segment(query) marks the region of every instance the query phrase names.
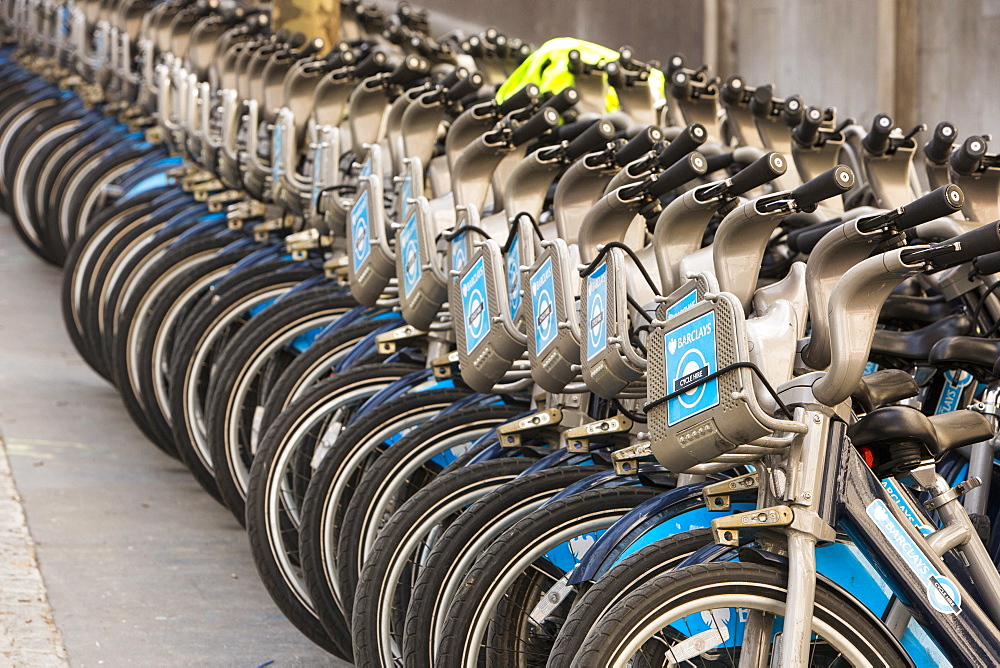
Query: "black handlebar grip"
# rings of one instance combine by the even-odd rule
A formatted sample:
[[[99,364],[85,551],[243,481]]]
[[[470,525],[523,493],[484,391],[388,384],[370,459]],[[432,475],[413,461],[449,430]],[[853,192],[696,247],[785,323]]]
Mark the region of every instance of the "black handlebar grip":
[[[656,199],[693,179],[706,173],[707,161],[701,153],[696,151],[688,155],[660,174],[646,189],[649,196]]]
[[[569,160],[574,160],[586,153],[600,149],[608,143],[615,135],[615,127],[609,120],[601,119],[591,124],[588,128],[569,143],[564,152],[564,156]]]
[[[838,165],[803,184],[790,193],[791,198],[795,200],[798,207],[802,209],[808,209],[821,201],[845,193],[855,185],[856,179],[854,172],[845,165]]]
[[[553,138],[559,141],[571,142],[596,123],[600,119],[588,119],[569,122],[564,118],[564,123],[553,132]]]
[[[947,184],[902,207],[903,213],[893,220],[893,225],[900,231],[905,230],[935,219],[948,216],[960,210],[964,204],[964,194],[960,187],[953,184]]]
[[[938,165],[944,165],[947,161],[957,135],[956,127],[950,122],[945,121],[940,123],[935,127],[934,132],[930,140],[924,144],[923,152],[926,159],[933,164]]]
[[[560,116],[558,112],[552,108],[543,108],[527,120],[520,124],[511,132],[511,143],[516,146],[523,144],[532,139],[538,137],[559,124]]]
[[[296,32],[286,41],[287,48],[292,49],[297,49],[301,47],[306,43],[307,39],[306,35],[300,32]]]
[[[950,239],[942,243],[957,245],[956,249],[945,254],[933,258],[930,262],[936,269],[944,269],[956,266],[993,253],[1000,252],[1000,221],[995,221]]]
[[[445,97],[449,101],[456,101],[462,99],[480,89],[483,85],[485,81],[483,75],[479,72],[473,72],[466,77],[462,79],[448,89]]]
[[[735,163],[735,156],[733,152],[729,152],[707,156],[707,169],[706,173],[710,174],[716,171],[727,168],[731,165]]]
[[[707,130],[700,123],[692,123],[679,133],[657,156],[658,163],[664,168],[674,164],[701,146],[708,139]]]
[[[561,114],[565,112],[577,103],[580,99],[580,95],[577,89],[573,87],[567,87],[559,93],[551,96],[542,105],[542,107],[551,107]]]
[[[973,266],[980,275],[987,275],[1000,273],[1000,252],[994,252],[976,258],[973,262]]]
[[[788,160],[779,152],[771,152],[762,156],[732,177],[728,191],[729,195],[734,197],[759,187],[784,174],[788,167]]]
[[[617,62],[608,62],[604,68],[605,74],[609,85],[614,88],[620,88],[626,86],[627,80],[623,67]]]
[[[468,69],[464,67],[459,66],[454,68],[446,74],[439,80],[437,85],[443,90],[446,91],[456,85],[461,80],[465,78],[469,75]]]
[[[637,134],[624,146],[615,155],[615,162],[620,166],[624,166],[629,163],[638,158],[643,154],[651,150],[654,144],[664,139],[664,134],[662,129],[657,126],[649,126]]]
[[[326,46],[325,41],[320,37],[315,37],[308,42],[301,50],[294,54],[297,59],[306,59],[321,51]]]
[[[359,79],[365,79],[383,70],[387,60],[387,55],[381,51],[371,52],[371,54],[355,66],[355,76]]]
[[[732,105],[738,105],[743,101],[746,89],[745,81],[740,76],[730,76],[721,87],[720,96],[725,103]]]
[[[787,237],[787,243],[789,248],[795,252],[806,254],[810,254],[818,242],[827,234],[834,229],[842,225],[841,221],[838,220],[834,222],[823,222],[790,232]]]
[[[957,174],[964,175],[970,175],[979,169],[980,163],[987,150],[987,143],[985,137],[973,135],[967,138],[958,149],[951,154],[950,161],[951,167]]]
[[[773,87],[770,84],[757,87],[749,103],[749,109],[754,116],[761,117],[766,117],[770,115],[773,105]]]
[[[403,61],[387,78],[388,85],[405,85],[415,80],[422,78],[429,72],[430,64],[425,58],[415,55],[409,55]]]
[[[884,154],[888,148],[889,144],[889,137],[894,125],[893,117],[886,113],[880,113],[875,116],[871,129],[867,135],[862,139],[862,144],[869,153],[874,156],[880,156]]]
[[[497,112],[500,116],[504,116],[511,112],[536,103],[540,93],[539,87],[533,83],[529,83],[523,87],[497,106]]]
[[[676,99],[686,99],[690,97],[691,89],[692,88],[690,76],[684,70],[678,70],[673,73],[671,77],[671,92]]]
[[[798,144],[805,147],[810,147],[814,145],[819,135],[819,128],[822,123],[824,115],[823,110],[818,107],[813,106],[809,106],[805,111],[800,122],[794,129],[792,135]]]
[[[348,50],[332,49],[325,59],[325,67],[328,69],[336,69],[345,65],[349,65],[355,63],[355,55],[353,51]]]
[[[797,94],[786,98],[781,114],[782,121],[788,127],[794,127],[800,123],[804,114],[805,106],[801,98]]]

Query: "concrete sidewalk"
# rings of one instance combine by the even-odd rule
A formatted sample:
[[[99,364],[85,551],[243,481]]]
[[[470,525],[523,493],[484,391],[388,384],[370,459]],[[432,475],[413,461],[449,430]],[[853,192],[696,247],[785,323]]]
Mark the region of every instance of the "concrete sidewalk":
[[[60,665],[60,642],[72,666],[170,665],[255,666],[343,665],[309,642],[281,615],[258,579],[245,534],[228,511],[203,492],[181,463],[166,457],[143,437],[126,413],[115,390],[80,359],[65,332],[60,311],[60,271],[44,263],[22,245],[7,219],[0,218],[0,429],[31,534],[17,532],[17,505],[7,506],[8,493],[0,483],[0,571],[0,593],[35,582],[3,566],[17,562],[31,574],[32,537],[56,628],[37,633],[48,611],[40,578],[34,596],[29,585],[23,602],[0,594],[0,663],[26,643],[41,649],[16,665]]]

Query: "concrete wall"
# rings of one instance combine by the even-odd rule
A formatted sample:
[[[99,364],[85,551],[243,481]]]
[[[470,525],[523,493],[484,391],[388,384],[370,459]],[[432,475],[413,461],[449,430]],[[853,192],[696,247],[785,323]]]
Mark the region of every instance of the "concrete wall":
[[[751,86],[774,82],[779,97],[799,93],[807,104],[837,107],[840,119],[850,115],[866,125],[878,112],[892,112],[899,125],[909,128],[921,121],[931,126],[945,119],[957,124],[961,136],[990,132],[1000,136],[1000,82],[995,74],[1000,66],[1000,0],[618,0],[411,0],[415,5],[428,8],[436,25],[448,28],[458,25],[477,30],[491,25],[511,35],[537,43],[556,36],[575,36],[613,47],[632,44],[640,58],[665,60],[673,53],[682,52],[693,66],[706,62],[720,75],[742,74]],[[379,0],[387,8],[395,7],[395,0]]]
[[[877,112],[892,112],[898,123],[908,128],[922,121],[931,127],[945,119],[957,124],[960,135],[1000,132],[1000,93],[996,73],[1000,55],[1000,0],[707,0],[718,7],[718,50],[707,58],[722,76],[739,72],[751,85],[773,82],[779,95],[801,94],[808,105],[833,106],[867,124]]]
[[[614,48],[627,44],[635,47],[637,57],[643,60],[657,59],[664,63],[674,53],[682,53],[691,62],[704,62],[703,35],[704,0],[410,0],[411,4],[431,11],[432,28],[435,24],[449,27],[456,25],[473,29],[493,27],[509,35],[538,44],[555,37],[576,37]],[[381,5],[391,9],[397,2],[382,0]]]

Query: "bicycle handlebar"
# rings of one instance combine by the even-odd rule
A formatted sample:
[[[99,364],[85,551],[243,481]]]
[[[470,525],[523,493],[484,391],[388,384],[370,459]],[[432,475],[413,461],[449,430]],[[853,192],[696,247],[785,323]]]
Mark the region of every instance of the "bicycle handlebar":
[[[932,138],[925,144],[923,150],[925,158],[930,162],[937,165],[943,165],[947,163],[957,133],[954,125],[946,121],[938,124],[935,128]]]
[[[658,163],[665,168],[675,164],[685,156],[693,152],[707,140],[707,130],[700,123],[692,123],[679,133],[657,156]]]
[[[797,94],[786,99],[784,107],[781,113],[781,117],[786,126],[793,128],[799,124],[803,117],[805,108],[801,98]]]
[[[794,140],[801,146],[806,147],[810,147],[814,145],[819,135],[819,128],[822,123],[824,115],[823,110],[818,107],[810,106],[805,111],[800,122],[794,129],[792,133]]]
[[[540,89],[535,83],[529,83],[520,89],[506,100],[498,105],[496,109],[498,115],[504,116],[511,112],[529,105],[536,103],[540,94]]]
[[[973,265],[976,271],[981,275],[987,275],[1000,273],[1000,252],[996,252],[980,256],[973,261]]]
[[[728,195],[734,197],[761,186],[782,175],[786,172],[788,165],[787,159],[780,152],[771,152],[762,156],[729,179]]]
[[[386,53],[381,51],[372,52],[372,53],[356,65],[354,73],[356,78],[361,79],[365,79],[383,70],[386,64],[387,58]]]
[[[658,198],[706,172],[707,166],[707,159],[699,152],[695,151],[690,153],[660,174],[646,189],[649,196],[653,198]]]
[[[563,91],[548,98],[541,106],[543,107],[551,107],[561,114],[565,112],[580,100],[580,95],[577,89],[573,87],[566,87]]]
[[[880,156],[886,153],[889,146],[889,137],[894,125],[893,119],[889,114],[881,113],[875,116],[870,132],[862,139],[862,145],[868,152],[874,156]]]
[[[814,178],[790,192],[790,196],[800,209],[808,209],[822,201],[847,192],[855,185],[856,179],[853,171],[845,165],[838,165]]]
[[[743,99],[746,88],[745,80],[738,76],[730,76],[721,87],[720,96],[723,101],[729,104],[739,104]]]
[[[962,234],[939,244],[933,244],[924,252],[932,256],[927,261],[935,269],[940,270],[950,268],[974,260],[978,257],[994,253],[1000,252],[1000,220],[998,220]],[[904,253],[903,257],[908,261],[921,251],[917,251],[908,256]]]
[[[402,86],[425,76],[429,72],[430,64],[425,58],[415,55],[409,55],[403,61],[385,80],[388,85],[398,85]]]
[[[656,126],[649,126],[639,133],[617,152],[614,159],[616,164],[620,166],[624,166],[638,158],[643,154],[651,150],[654,144],[663,140],[664,136],[663,130]]]
[[[559,114],[553,107],[544,107],[528,119],[512,130],[510,137],[510,141],[514,146],[518,146],[527,142],[543,134],[558,125],[560,118]]]
[[[454,102],[462,99],[478,91],[483,85],[485,80],[482,74],[478,72],[473,72],[461,79],[447,89],[445,99],[450,102]]]
[[[987,142],[985,138],[976,134],[967,138],[958,149],[953,152],[950,157],[950,163],[952,168],[957,174],[964,175],[970,175],[979,169],[980,163],[986,152],[987,148]]]
[[[960,210],[964,204],[964,194],[960,187],[953,184],[947,184],[902,207],[902,213],[892,221],[895,227],[900,231],[912,228],[923,223],[939,218],[946,217]],[[859,224],[859,229],[863,228]]]
[[[842,224],[841,219],[836,219],[835,221],[819,223],[814,225],[790,232],[787,238],[787,244],[791,250],[804,254],[809,254],[825,235]]]
[[[756,88],[749,102],[748,106],[751,113],[757,117],[766,117],[770,115],[773,105],[773,87],[769,84],[764,86],[760,86]]]
[[[615,127],[610,121],[602,119],[590,124],[588,128],[574,138],[565,149],[564,154],[565,158],[571,161],[585,154],[598,149],[612,139],[615,134]]]

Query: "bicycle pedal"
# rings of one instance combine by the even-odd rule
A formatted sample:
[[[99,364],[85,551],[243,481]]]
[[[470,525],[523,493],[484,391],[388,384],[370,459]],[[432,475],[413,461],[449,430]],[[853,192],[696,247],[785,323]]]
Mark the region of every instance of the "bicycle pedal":
[[[406,325],[381,334],[376,337],[376,342],[379,352],[385,354],[394,354],[401,342],[420,338],[426,335],[426,331],[416,328],[411,325]]]
[[[551,408],[503,425],[498,428],[497,432],[500,439],[500,444],[504,447],[520,447],[524,435],[542,430],[559,424],[562,419],[562,410],[557,408]]]
[[[588,423],[568,430],[565,435],[567,448],[570,452],[585,453],[590,451],[590,440],[614,440],[614,436],[621,438],[621,434],[626,434],[633,428],[634,424],[632,420],[624,416],[616,416],[611,418]]]

